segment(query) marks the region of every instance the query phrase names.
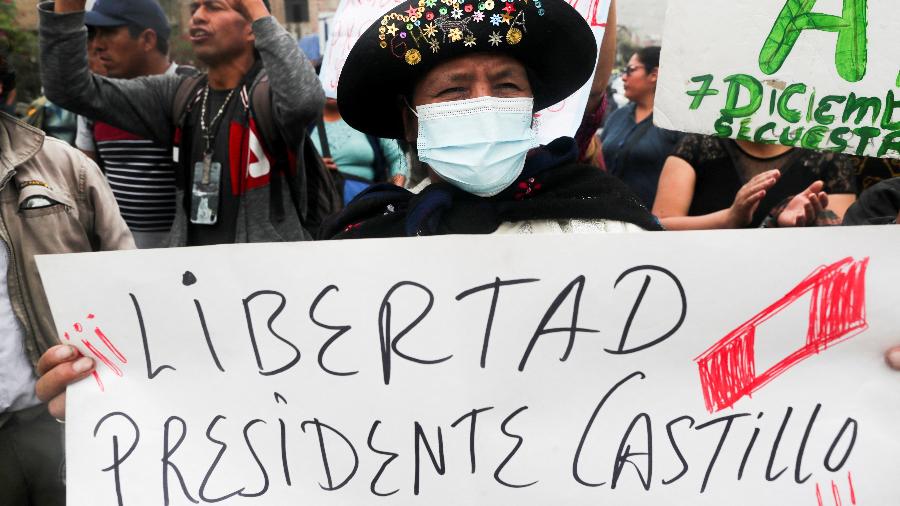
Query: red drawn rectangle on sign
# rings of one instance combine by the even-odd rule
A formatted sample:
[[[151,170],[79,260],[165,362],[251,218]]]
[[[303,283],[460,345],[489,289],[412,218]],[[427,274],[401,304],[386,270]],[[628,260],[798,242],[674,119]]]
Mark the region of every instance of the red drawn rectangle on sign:
[[[731,407],[742,398],[758,390],[799,362],[858,334],[868,328],[865,304],[865,279],[869,258],[858,260],[847,258],[828,266],[820,267],[782,298],[730,333],[696,359],[698,366],[705,404],[708,411],[714,412]],[[756,330],[763,323],[790,306],[806,294],[811,294],[805,344],[762,373],[756,371]]]

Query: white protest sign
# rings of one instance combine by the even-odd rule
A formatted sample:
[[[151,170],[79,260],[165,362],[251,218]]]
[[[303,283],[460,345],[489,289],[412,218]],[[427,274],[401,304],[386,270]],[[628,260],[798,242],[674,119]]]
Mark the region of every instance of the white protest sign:
[[[342,0],[335,14],[329,39],[326,43],[320,77],[326,96],[337,99],[337,88],[340,75],[350,51],[365,30],[388,10],[404,2],[400,0]],[[574,136],[583,118],[591,87],[592,80],[568,99],[538,113],[540,121],[539,140],[543,145],[561,136]],[[567,0],[569,4],[581,13],[590,24],[596,36],[598,49],[603,37],[611,0]]]
[[[230,246],[41,257],[37,260],[62,339],[98,359],[99,381],[89,378],[69,388],[66,423],[68,504],[123,505],[189,504],[194,501],[228,504],[549,505],[693,505],[816,504],[816,495],[861,505],[892,505],[898,496],[900,377],[883,363],[884,350],[900,341],[900,312],[896,311],[899,236],[893,228],[560,236],[459,237]]]
[[[900,68],[896,56],[896,34],[900,24],[900,12],[891,0],[762,0],[750,2],[695,0],[670,0],[664,37],[660,77],[656,96],[654,120],[659,127],[752,141],[878,157],[900,158]]]
[[[342,0],[339,5],[331,22],[329,36],[324,47],[323,60],[320,72],[320,80],[327,97],[336,99],[339,79],[342,69],[351,50],[366,29],[388,10],[402,3],[405,0]]]
[[[564,136],[573,137],[582,122],[593,82],[593,74],[590,80],[577,92],[565,100],[538,113],[539,122],[538,141],[542,144],[547,144],[559,137]],[[605,31],[611,0],[566,0],[571,5],[583,15],[595,34],[599,57],[599,51]]]

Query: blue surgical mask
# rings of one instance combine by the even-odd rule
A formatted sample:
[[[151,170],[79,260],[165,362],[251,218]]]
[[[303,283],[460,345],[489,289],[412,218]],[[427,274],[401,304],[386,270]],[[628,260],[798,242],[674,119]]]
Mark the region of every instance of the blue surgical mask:
[[[494,196],[508,187],[521,175],[528,151],[538,145],[533,124],[533,98],[509,98],[482,97],[472,99],[424,105],[417,107],[418,125],[417,147],[419,159],[430,166],[442,179],[467,192],[482,197]]]

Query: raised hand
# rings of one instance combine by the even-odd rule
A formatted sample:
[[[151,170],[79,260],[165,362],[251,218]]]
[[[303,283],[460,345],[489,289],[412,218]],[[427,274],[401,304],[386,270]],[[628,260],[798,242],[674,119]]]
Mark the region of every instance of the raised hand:
[[[738,192],[732,205],[728,212],[728,223],[731,228],[742,228],[750,224],[757,209],[761,201],[765,196],[768,190],[777,182],[781,175],[780,171],[776,169],[759,174],[746,183]]]
[[[233,0],[235,7],[235,9],[251,22],[270,15],[269,9],[267,9],[263,0]]]
[[[54,12],[58,13],[77,12],[84,11],[86,7],[86,0],[56,0],[54,3]]]
[[[828,198],[827,193],[823,191],[824,185],[823,181],[816,181],[802,192],[795,196],[778,216],[777,220],[779,227],[800,227],[811,226],[815,224],[817,217],[828,205]]]

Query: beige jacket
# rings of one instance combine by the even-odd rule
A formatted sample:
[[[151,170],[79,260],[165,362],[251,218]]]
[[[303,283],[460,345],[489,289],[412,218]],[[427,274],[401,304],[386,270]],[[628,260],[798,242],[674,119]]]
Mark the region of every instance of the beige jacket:
[[[26,351],[34,366],[42,353],[58,342],[57,333],[34,259],[34,255],[125,249],[134,249],[134,242],[107,182],[97,166],[81,153],[62,142],[45,136],[42,132],[0,112],[0,228],[0,236],[9,256],[7,280],[12,306],[24,333]],[[35,197],[44,207],[29,209],[25,202]]]

